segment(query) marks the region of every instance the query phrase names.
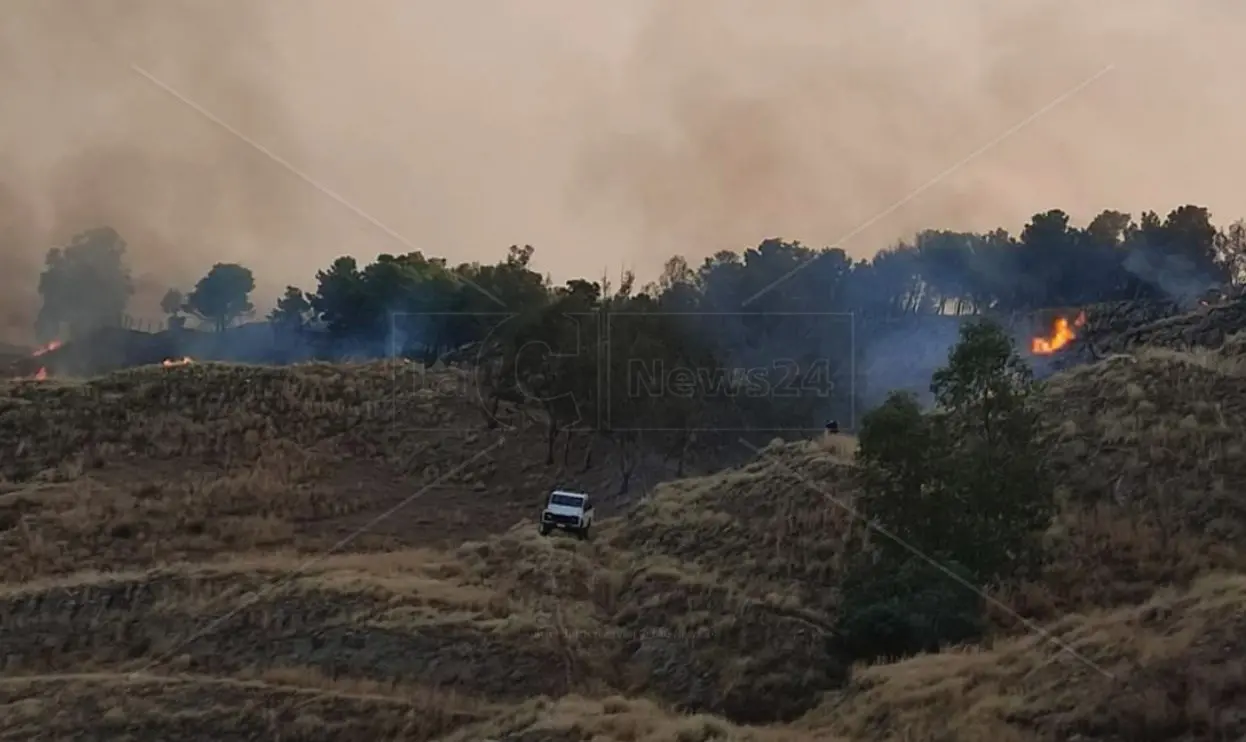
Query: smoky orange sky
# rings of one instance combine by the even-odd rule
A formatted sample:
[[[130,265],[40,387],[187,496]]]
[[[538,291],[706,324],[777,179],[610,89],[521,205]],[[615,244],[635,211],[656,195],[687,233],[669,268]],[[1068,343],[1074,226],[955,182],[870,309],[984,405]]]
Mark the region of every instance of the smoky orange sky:
[[[693,259],[776,235],[818,246],[836,243],[863,257],[921,228],[1018,228],[1036,211],[1062,207],[1082,221],[1101,208],[1166,210],[1186,202],[1209,206],[1220,223],[1246,216],[1241,179],[1246,163],[1243,135],[1246,4],[1230,0],[353,0],[0,0],[0,292],[0,336],[24,340],[37,307],[37,279],[45,252],[83,228],[110,223],[126,237],[138,286],[132,313],[153,316],[166,287],[190,288],[214,261],[240,261],[255,270],[261,309],[288,283],[313,288],[315,272],[336,256],[419,250],[456,261],[497,260],[509,244],[534,244],[539,269],[559,279],[634,268],[645,280],[676,251]],[[401,242],[209,119],[214,116],[404,238]],[[135,67],[194,104],[180,102]]]

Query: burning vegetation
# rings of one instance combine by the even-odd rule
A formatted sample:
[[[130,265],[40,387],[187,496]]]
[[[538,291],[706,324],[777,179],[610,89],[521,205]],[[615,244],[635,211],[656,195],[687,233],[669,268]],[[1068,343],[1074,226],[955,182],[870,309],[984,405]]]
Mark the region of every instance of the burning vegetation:
[[[46,357],[63,348],[77,356],[84,352],[91,356],[107,356],[115,350],[106,343],[85,341],[86,348],[79,348],[80,343],[74,343],[75,351],[69,351],[64,341],[54,340],[33,350],[23,359],[13,362],[11,378],[45,381],[55,375],[69,374],[75,376],[92,377],[100,371],[90,371],[90,363],[85,369],[58,354],[55,362]],[[184,367],[195,363],[193,357],[169,355],[160,360],[160,356],[141,358],[150,351],[127,354],[123,350],[123,357],[119,363],[103,364],[102,371],[114,369],[147,365],[158,365],[166,369]]]
[[[1051,355],[1068,346],[1078,335],[1078,330],[1086,324],[1086,315],[1084,311],[1080,311],[1072,320],[1066,317],[1058,317],[1053,323],[1049,334],[1045,336],[1039,336],[1031,339],[1031,353],[1038,355]]]

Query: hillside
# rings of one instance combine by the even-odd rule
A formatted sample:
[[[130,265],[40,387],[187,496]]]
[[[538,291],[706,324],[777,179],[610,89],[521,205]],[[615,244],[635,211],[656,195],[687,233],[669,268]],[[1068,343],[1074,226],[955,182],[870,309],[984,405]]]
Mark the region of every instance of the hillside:
[[[0,729],[7,738],[210,739],[620,740],[1214,740],[1246,735],[1245,540],[1246,422],[1237,412],[1246,391],[1245,343],[1233,338],[1218,350],[1145,349],[1053,376],[1044,389],[1045,441],[1060,484],[1061,514],[1048,536],[1055,558],[1043,574],[999,592],[993,634],[983,646],[848,672],[827,649],[843,555],[867,530],[853,516],[855,478],[850,437],[772,444],[738,468],[663,483],[638,501],[623,497],[591,542],[539,537],[530,519],[545,490],[557,481],[613,492],[617,468],[604,453],[592,468],[546,464],[543,430],[527,409],[505,408],[496,430],[487,428],[463,372],[393,364],[272,368],[207,364],[132,369],[85,382],[8,382],[0,398],[0,546],[4,559],[0,590]]]
[[[152,565],[169,558],[199,558],[254,549],[322,550],[374,523],[352,539],[351,550],[454,543],[503,531],[520,518],[529,518],[554,484],[584,486],[598,493],[608,515],[620,490],[617,464],[605,448],[584,468],[583,441],[576,440],[547,467],[544,426],[532,410],[502,404],[490,430],[469,373],[450,369],[435,371],[401,362],[353,366],[313,364],[282,368],[204,364],[141,367],[86,381],[7,382],[0,397],[0,482],[0,528],[15,529],[3,543],[3,576],[18,579],[91,567],[103,569]],[[642,464],[634,481],[650,485],[667,474],[659,461]]]

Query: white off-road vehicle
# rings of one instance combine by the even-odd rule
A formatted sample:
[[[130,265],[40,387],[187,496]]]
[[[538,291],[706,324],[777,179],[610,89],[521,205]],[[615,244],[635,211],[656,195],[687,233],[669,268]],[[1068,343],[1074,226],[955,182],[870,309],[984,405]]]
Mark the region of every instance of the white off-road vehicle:
[[[588,538],[594,518],[593,503],[587,494],[555,489],[551,494],[541,517],[540,528],[541,535],[548,535],[554,528],[570,531],[582,540]]]

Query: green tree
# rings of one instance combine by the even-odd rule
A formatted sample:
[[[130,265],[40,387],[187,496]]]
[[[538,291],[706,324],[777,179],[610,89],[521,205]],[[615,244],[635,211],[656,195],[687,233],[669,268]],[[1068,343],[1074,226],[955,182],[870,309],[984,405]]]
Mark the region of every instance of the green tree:
[[[363,289],[367,298],[365,336],[384,339],[388,352],[406,355],[417,354],[430,362],[442,352],[456,344],[448,318],[455,308],[461,288],[443,258],[428,258],[418,251],[398,256],[382,255],[362,271]]]
[[[525,312],[540,311],[552,298],[553,292],[545,279],[530,267],[535,250],[530,246],[511,246],[504,260],[494,265],[462,264],[452,271],[456,283],[453,301],[447,308],[453,313],[445,317],[448,344],[455,346],[485,340],[491,343],[500,342],[500,333],[517,326],[514,321]]]
[[[1032,374],[1003,328],[993,322],[979,321],[962,326],[958,344],[952,349],[947,366],[934,373],[932,388],[939,411],[935,418],[948,469],[940,474],[947,502],[959,513],[950,535],[963,534],[964,540],[956,544],[952,556],[985,583],[1003,579],[1034,565],[1038,552],[1038,536],[1048,527],[1054,508],[1051,483],[1043,464],[1042,452],[1038,444],[1039,420]]]
[[[1136,278],[1140,286],[1139,294],[1147,298],[1189,300],[1211,288],[1229,283],[1233,276],[1231,261],[1226,261],[1216,227],[1212,224],[1209,211],[1204,207],[1185,205],[1171,211],[1162,221],[1155,212],[1144,212],[1135,231],[1131,234],[1123,267]]]
[[[923,652],[935,652],[945,646],[971,641],[980,637],[985,627],[982,602],[973,585],[973,575],[956,562],[936,563],[913,557],[899,560],[860,561],[847,573],[840,586],[840,600],[832,650],[847,661],[893,660]]]
[[[1228,277],[1220,263],[1216,245],[1217,228],[1212,224],[1210,212],[1207,208],[1193,205],[1184,205],[1170,212],[1164,222],[1165,241],[1170,252],[1186,262],[1192,271],[1213,280],[1227,281]]]
[[[1071,284],[1079,275],[1083,274],[1081,257],[1078,252],[1077,233],[1070,225],[1070,216],[1058,208],[1034,215],[1023,229],[1016,246],[1017,292],[1022,306],[1027,309],[1053,305],[1064,305],[1076,301]]]
[[[368,312],[367,291],[355,257],[340,256],[326,269],[316,273],[317,291],[308,297],[315,317],[323,321],[330,335],[339,340],[358,334],[369,321]]]
[[[441,261],[430,262],[419,252],[398,256],[383,254],[361,271],[364,305],[361,325],[357,330],[359,337],[373,343],[379,343],[386,353],[393,355],[405,354],[415,345],[421,345],[426,333],[421,325],[435,303],[426,290],[430,272],[441,270]],[[421,347],[420,352],[428,350]]]
[[[953,546],[945,540],[953,513],[936,491],[942,477],[939,468],[945,461],[945,443],[936,432],[933,418],[923,413],[915,397],[909,392],[893,392],[885,403],[865,416],[858,437],[859,446],[857,456],[861,467],[865,490],[861,503],[865,515],[891,537],[879,540],[878,549],[887,551],[902,550],[899,541],[937,559],[950,557],[944,550]]]
[[[218,263],[200,280],[187,298],[185,309],[206,321],[210,321],[218,332],[222,332],[237,319],[251,314],[254,308],[248,298],[255,285],[252,272],[242,265]]]
[[[1038,430],[1031,375],[1005,331],[989,321],[965,324],[945,366],[932,379],[936,408],[924,414],[911,395],[897,393],[865,417],[858,439],[864,489],[858,506],[879,532],[870,556],[860,559],[843,585],[839,633],[840,649],[856,658],[903,655],[970,638],[982,622],[977,590],[1035,567],[1039,554],[1039,537],[1049,523],[1053,509],[1052,490],[1037,445]]]
[[[125,262],[126,243],[116,231],[109,227],[102,227],[75,235],[66,247],[49,250],[38,288],[42,303],[36,322],[36,331],[41,343],[66,336],[79,337],[99,327],[120,325],[130,298],[134,291],[130,272]]]
[[[311,310],[311,305],[303,291],[293,286],[287,286],[284,294],[277,302],[275,307],[268,315],[268,321],[284,330],[296,330],[302,328],[306,321]]]
[[[596,313],[600,307],[602,288],[600,284],[576,280],[555,291],[552,301],[529,309],[510,319],[501,333],[501,361],[492,395],[514,395],[526,402],[540,406],[544,411],[547,436],[547,464],[553,464],[557,437],[586,422],[584,414],[596,404],[595,390],[598,366]]]
[[[1095,243],[1115,248],[1125,244],[1135,226],[1130,214],[1113,210],[1105,210],[1095,217],[1087,226],[1085,230],[1088,237]]]

